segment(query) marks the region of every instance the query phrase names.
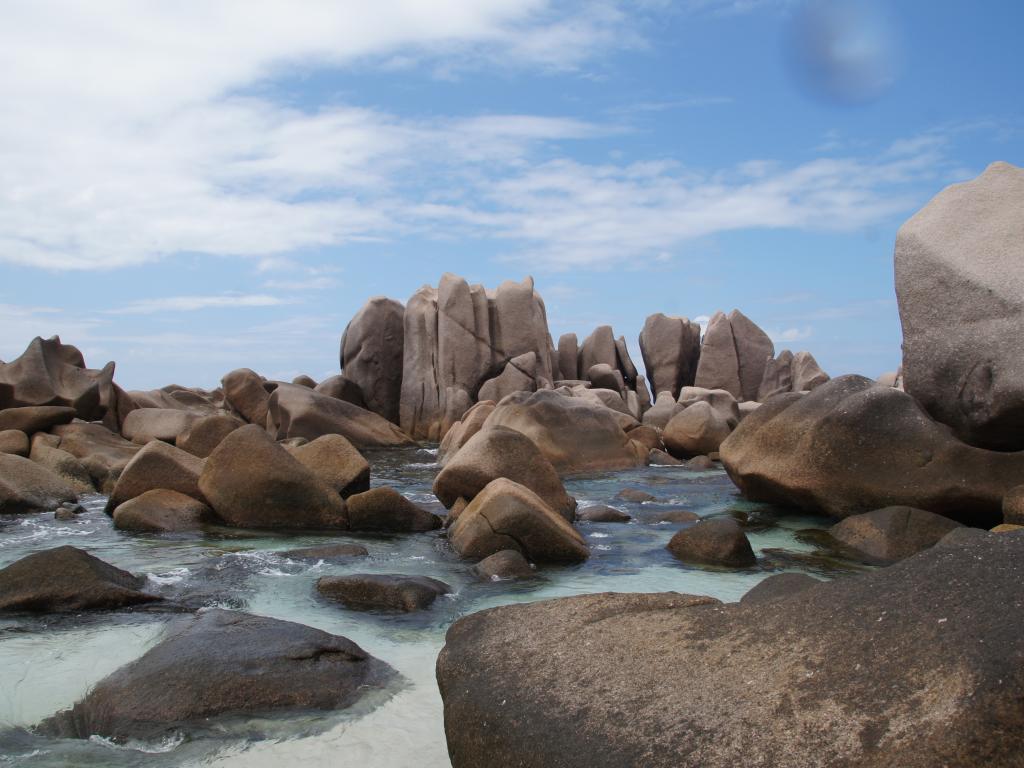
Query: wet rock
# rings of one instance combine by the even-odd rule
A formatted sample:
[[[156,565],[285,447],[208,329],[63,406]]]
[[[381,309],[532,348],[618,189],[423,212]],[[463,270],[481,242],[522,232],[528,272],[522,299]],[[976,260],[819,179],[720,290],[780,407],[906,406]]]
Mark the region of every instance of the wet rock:
[[[121,473],[109,498],[106,508],[109,513],[125,502],[153,489],[161,489],[177,491],[205,504],[207,500],[199,488],[199,479],[204,467],[204,461],[191,454],[160,441],[153,441],[142,448],[125,467]]]
[[[653,502],[658,500],[656,496],[640,489],[630,488],[626,488],[621,490],[617,493],[616,498],[626,502],[636,503]]]
[[[30,436],[38,432],[44,432],[59,424],[68,424],[76,417],[76,409],[65,406],[25,406],[0,410],[0,432],[8,430],[18,430]]]
[[[747,567],[756,564],[756,558],[749,542],[740,524],[731,518],[710,518],[699,522],[692,526],[676,533],[670,541],[667,548],[675,557],[683,562],[731,567]]]
[[[233,526],[266,528],[347,528],[346,504],[337,493],[269,437],[265,431],[255,425],[248,425],[229,434],[208,458],[199,479],[199,488],[219,518]]]
[[[26,458],[10,454],[0,453],[0,514],[17,514],[52,510],[64,502],[77,501],[77,495],[69,483],[48,469]]]
[[[266,425],[269,393],[277,385],[266,382],[261,376],[250,369],[244,368],[229,372],[221,380],[226,405],[246,421],[261,426]]]
[[[34,440],[29,457],[34,462],[46,468],[61,478],[69,484],[76,494],[91,494],[96,492],[92,478],[87,468],[79,459],[67,452],[58,448],[54,448],[43,441]]]
[[[340,544],[327,544],[283,551],[278,553],[287,558],[331,562],[344,562],[356,557],[364,557],[369,555],[368,550],[362,545],[344,543]]]
[[[325,435],[292,450],[291,455],[311,471],[321,480],[344,498],[369,490],[370,480],[370,465],[362,455],[347,439],[340,435]]]
[[[87,470],[97,489],[106,493],[111,492],[121,472],[128,463],[139,451],[140,447],[115,434],[101,424],[75,422],[54,427],[52,431],[60,438],[60,449],[69,453],[80,460]]]
[[[519,765],[670,768],[734,768],[738,766],[900,766],[904,768],[1016,766],[1024,744],[1019,698],[1022,671],[1024,604],[1019,598],[1024,556],[1024,536],[979,534],[948,548],[945,543],[886,569],[825,583],[767,606],[672,594],[599,594],[502,607],[471,614],[450,627],[436,668],[453,768]],[[781,701],[789,727],[765,727],[779,722]]]
[[[484,428],[503,426],[520,432],[529,437],[558,472],[621,469],[643,465],[648,453],[640,445],[630,440],[615,413],[606,408],[588,403],[576,397],[567,397],[550,390],[544,390],[534,393],[517,393],[503,400],[488,417]]]
[[[591,505],[580,510],[578,517],[579,520],[588,522],[611,523],[621,523],[628,522],[632,519],[630,515],[616,508],[604,505]]]
[[[472,570],[480,578],[487,581],[499,581],[518,580],[534,578],[536,575],[532,567],[518,550],[502,550],[481,560]]]
[[[903,330],[903,368],[905,389],[937,420],[951,426],[960,438],[972,445],[1001,450],[1024,449],[1024,364],[1017,341],[1024,330],[1024,191],[1024,169],[1000,162],[991,164],[977,179],[947,187],[899,229],[895,251],[896,290]]]
[[[555,469],[531,440],[520,432],[503,427],[488,427],[478,432],[452,457],[447,460],[446,465],[434,480],[433,492],[446,507],[450,507],[460,497],[471,500],[496,478],[505,477],[525,486],[542,498],[553,509],[571,522],[576,508],[575,499],[568,495]]]
[[[165,533],[199,531],[206,524],[216,521],[212,511],[207,505],[185,494],[172,490],[159,488],[147,491],[117,506],[113,513],[114,526],[121,530],[151,533]]]
[[[54,511],[54,519],[62,521],[68,521],[76,519],[76,513],[69,508],[67,508],[62,506]]]
[[[340,364],[346,378],[356,384],[365,400],[367,409],[394,423],[398,423],[400,398],[402,385],[405,309],[401,303],[384,297],[373,297],[363,306],[346,327],[341,343]]]
[[[991,533],[1007,533],[1024,530],[1024,525],[1012,524],[1001,524],[991,529]]]
[[[456,551],[463,557],[481,559],[505,549],[515,549],[534,562],[581,562],[589,556],[587,544],[576,530],[532,491],[503,477],[491,482],[474,498],[449,529],[449,540]]]
[[[347,501],[349,528],[354,531],[393,532],[418,532],[434,530],[440,528],[442,524],[441,518],[418,506],[390,487],[378,487],[367,491],[350,496]]]
[[[244,424],[239,418],[223,414],[200,417],[186,426],[185,430],[176,437],[175,442],[176,447],[200,458],[207,458],[221,441],[229,434]]]
[[[762,604],[789,597],[822,583],[818,580],[805,574],[791,572],[769,576],[743,595],[740,602],[744,604]]]
[[[71,709],[55,715],[41,725],[41,731],[62,737],[85,738],[95,735],[116,739],[157,739],[182,728],[192,731],[208,728],[212,717],[347,709],[371,690],[384,687],[397,673],[346,638],[292,622],[217,609],[205,611],[174,624],[165,639],[142,656],[96,684],[85,697]]]
[[[100,371],[87,369],[81,353],[76,347],[61,343],[58,336],[45,340],[36,336],[21,356],[8,363],[0,363],[0,410],[26,406],[60,406],[72,408],[79,418],[89,421],[103,419],[114,396],[111,391],[114,364],[110,363]]]
[[[1024,484],[1013,487],[1007,491],[1002,500],[1002,504],[1003,522],[1011,524],[1024,524]]]
[[[460,496],[453,504],[445,518],[443,524],[445,528],[449,528],[458,518],[469,504],[468,500]]]
[[[938,543],[950,531],[961,526],[957,522],[930,512],[905,506],[894,506],[848,517],[830,529],[832,537],[871,563],[888,564],[911,556]]]
[[[24,457],[28,457],[30,449],[30,445],[28,436],[20,430],[9,429],[0,431],[0,454],[9,454]]]
[[[41,613],[114,609],[158,601],[162,598],[140,591],[146,580],[119,569],[80,549],[69,546],[62,546],[29,555],[0,570],[0,611]]]
[[[707,454],[719,450],[720,446],[731,433],[733,428],[728,420],[724,418],[706,401],[698,401],[675,415],[666,426],[662,436],[668,452],[678,458],[684,458]]]
[[[663,450],[659,449],[653,449],[649,452],[648,461],[649,465],[662,466],[674,466],[683,465],[683,461],[672,456]]]
[[[374,413],[347,402],[326,396],[304,387],[281,383],[268,398],[267,430],[277,439],[303,437],[311,441],[326,434],[341,434],[357,448],[396,447],[414,445],[412,439],[392,423]]]
[[[1024,455],[993,452],[967,446],[952,436],[946,428],[931,419],[911,396],[859,376],[841,376],[805,395],[777,395],[744,420],[721,447],[723,465],[740,490],[748,499],[784,504],[841,517],[893,505],[911,506],[951,517],[961,522],[983,525],[1000,522],[1003,496],[1013,486],[1024,483]]]
[[[145,445],[153,441],[162,441],[173,445],[178,437],[201,418],[200,414],[182,410],[149,408],[138,408],[127,415],[121,434],[135,444]]]
[[[428,609],[439,596],[450,593],[452,588],[443,582],[429,577],[398,574],[355,574],[347,576],[330,576],[318,578],[316,585],[317,592],[324,597],[339,602],[352,610],[376,610],[412,612]]]

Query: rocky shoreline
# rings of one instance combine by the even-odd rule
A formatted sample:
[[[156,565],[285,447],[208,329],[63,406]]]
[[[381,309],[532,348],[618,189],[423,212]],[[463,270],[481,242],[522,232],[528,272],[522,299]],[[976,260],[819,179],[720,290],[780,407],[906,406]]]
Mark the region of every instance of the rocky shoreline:
[[[745,499],[828,518],[833,527],[818,537],[832,553],[874,568],[827,584],[792,574],[770,577],[736,605],[685,593],[596,594],[481,611],[455,621],[436,665],[449,751],[454,766],[525,765],[1016,766],[1022,745],[1020,572],[1024,559],[1024,405],[1018,338],[1024,327],[1024,170],[997,162],[976,180],[946,189],[904,226],[896,242],[896,285],[905,337],[903,368],[876,381],[852,374],[829,378],[808,352],[778,351],[766,333],[738,310],[713,315],[705,330],[687,318],[650,315],[639,338],[644,374],[610,326],[553,340],[533,279],[504,283],[492,292],[448,273],[406,302],[373,297],[350,322],[341,339],[341,373],[326,380],[269,381],[247,368],[228,372],[214,391],[177,386],[126,392],[114,382],[115,364],[90,370],[77,347],[36,337],[20,358],[0,365],[0,517],[37,514],[74,521],[83,501],[102,493],[112,527],[126,536],[201,536],[210,531],[316,533],[328,543],[290,552],[296,558],[358,562],[367,550],[336,536],[433,536],[481,582],[505,588],[590,559],[594,546],[580,526],[629,524],[630,509],[658,500],[654,488],[626,488],[615,506],[581,506],[566,488],[567,477],[607,475],[650,465],[695,475],[722,467]],[[208,729],[211,719],[342,709],[401,688],[401,674],[345,637],[171,593],[76,546],[62,546],[28,555],[0,568],[0,615],[15,617],[138,611],[181,613],[158,645],[103,680],[82,701],[38,724],[37,733],[65,738],[147,738]],[[427,574],[367,572],[320,576],[309,590],[338,611],[416,615],[455,590]],[[661,510],[672,529],[659,546],[678,566],[742,571],[759,566],[747,518]],[[368,455],[436,443],[435,508],[374,480]]]

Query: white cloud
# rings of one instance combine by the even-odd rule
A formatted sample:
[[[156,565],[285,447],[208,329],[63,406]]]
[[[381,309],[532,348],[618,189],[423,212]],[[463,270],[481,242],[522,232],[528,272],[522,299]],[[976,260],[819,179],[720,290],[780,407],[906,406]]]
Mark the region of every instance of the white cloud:
[[[812,328],[808,326],[802,327],[794,327],[779,331],[767,331],[770,338],[777,344],[785,344],[804,340],[810,338],[813,334]]]
[[[292,300],[263,294],[227,294],[223,295],[200,295],[167,297],[137,300],[117,309],[106,310],[108,314],[155,314],[165,312],[188,312],[214,308],[242,308],[280,306],[296,302]]]

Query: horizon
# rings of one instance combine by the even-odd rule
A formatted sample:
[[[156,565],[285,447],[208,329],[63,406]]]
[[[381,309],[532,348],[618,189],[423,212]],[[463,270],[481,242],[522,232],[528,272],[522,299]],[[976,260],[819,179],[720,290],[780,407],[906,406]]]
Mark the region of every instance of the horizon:
[[[898,227],[945,186],[974,177],[995,160],[1024,166],[1024,109],[1011,100],[1024,59],[1015,41],[1024,7],[992,2],[981,15],[969,5],[812,3],[766,0],[433,3],[394,0],[369,4],[310,3],[299,16],[285,6],[110,4],[101,11],[72,3],[10,3],[0,30],[0,93],[11,108],[0,128],[0,357],[10,362],[37,336],[57,336],[82,350],[90,368],[114,360],[124,389],[152,389],[171,384],[214,388],[229,370],[247,366],[272,379],[336,374],[340,334],[361,305],[375,294],[406,301],[417,288],[451,271],[490,288],[531,274],[546,304],[552,337],[574,331],[581,341],[599,325],[611,325],[640,365],[637,337],[646,316],[659,312],[697,319],[736,307],[769,333],[777,349],[809,350],[829,374],[879,375],[899,367],[901,335],[892,277],[893,244]],[[844,15],[846,35],[829,38],[828,12]]]

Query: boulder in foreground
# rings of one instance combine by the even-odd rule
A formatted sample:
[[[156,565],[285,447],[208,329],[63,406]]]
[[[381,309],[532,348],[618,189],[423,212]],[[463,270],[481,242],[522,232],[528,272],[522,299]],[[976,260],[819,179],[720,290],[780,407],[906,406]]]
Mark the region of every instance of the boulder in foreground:
[[[346,638],[292,622],[218,609],[205,611],[181,621],[162,642],[136,660],[103,679],[73,708],[59,713],[39,726],[43,731],[61,737],[88,738],[94,734],[117,740],[159,738],[179,728],[204,729],[211,717],[344,709],[355,703],[370,690],[384,687],[396,674],[393,669]]]
[[[1019,766],[1024,743],[1024,633],[1020,584],[1024,574],[1024,533],[956,535],[949,541],[886,569],[810,587],[767,604],[721,604],[715,599],[674,594],[598,594],[484,610],[453,624],[436,665],[453,768],[542,765],[551,768],[731,768],[751,766],[956,768],[1009,768]]]
[[[41,613],[116,609],[162,600],[159,596],[140,591],[146,580],[119,569],[80,549],[69,546],[62,546],[29,555],[0,570],[0,611]]]
[[[953,437],[947,428],[931,419],[911,396],[855,374],[836,378],[805,395],[779,394],[745,417],[721,447],[721,460],[730,477],[748,499],[783,504],[841,517],[899,504],[924,509],[967,523],[989,527],[1001,521],[1003,495],[1013,486],[1024,483],[1024,455],[989,451],[970,446]]]

